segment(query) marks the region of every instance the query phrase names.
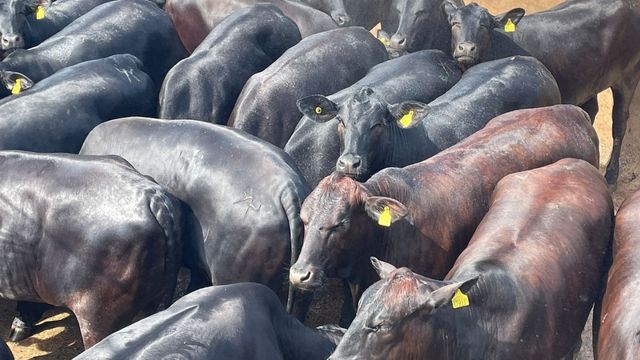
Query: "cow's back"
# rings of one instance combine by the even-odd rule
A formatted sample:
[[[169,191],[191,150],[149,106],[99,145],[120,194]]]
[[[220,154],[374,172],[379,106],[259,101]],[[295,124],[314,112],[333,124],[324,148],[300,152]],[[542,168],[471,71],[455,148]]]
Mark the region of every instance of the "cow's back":
[[[598,294],[604,258],[610,239],[613,217],[613,203],[604,179],[593,165],[578,159],[564,159],[547,166],[506,176],[498,183],[492,197],[489,210],[475,232],[468,246],[459,257],[446,279],[462,279],[480,275],[477,287],[490,289],[476,312],[485,326],[497,330],[489,336],[476,335],[485,358],[505,358],[516,352],[528,359],[549,358],[559,359],[568,354],[579,339],[593,303]],[[491,304],[500,305],[500,315],[496,316],[490,309]],[[473,289],[468,295],[472,302],[475,294]]]
[[[270,283],[282,269],[280,262],[288,256],[292,239],[296,239],[300,234],[299,206],[309,191],[308,186],[293,163],[284,152],[262,141],[234,129],[192,120],[161,120],[142,118],[125,118],[101,124],[90,133],[81,150],[81,154],[112,154],[121,156],[142,173],[152,177],[190,207],[199,222],[201,232],[198,236],[205,247],[198,256],[207,261],[215,284],[245,281]],[[249,259],[256,261],[248,266]],[[236,255],[228,256],[229,251]]]
[[[152,115],[155,111],[153,83],[147,74],[141,71],[142,63],[129,53],[86,62],[66,68],[36,84],[31,88],[21,94],[0,100],[0,150],[23,150],[41,152],[57,152],[78,153],[85,138],[92,128],[104,121],[129,115]]]
[[[275,62],[265,70],[251,77],[242,91],[231,115],[228,125],[242,130],[270,142],[279,147],[283,147],[293,132],[302,115],[296,107],[296,101],[303,97],[315,94],[331,94],[351,85],[364,76],[375,65],[385,60],[387,56],[383,45],[368,32],[361,28],[344,28],[325,32],[308,37],[287,51]]]
[[[227,17],[206,37],[189,58],[182,60],[171,69],[164,80],[160,96],[160,118],[169,119],[192,119],[221,124],[226,124],[238,96],[247,80],[254,74],[263,70],[272,63],[288,49],[300,41],[300,34],[295,24],[281,13],[276,7],[269,5],[256,5],[235,12]]]
[[[599,303],[601,307],[599,319],[599,329],[594,340],[594,349],[597,353],[597,359],[636,359],[640,354],[640,347],[637,340],[637,319],[640,314],[640,305],[635,299],[635,294],[640,290],[640,266],[637,259],[640,255],[640,232],[637,227],[640,222],[640,192],[636,192],[626,199],[616,214],[615,227],[615,238],[613,244],[613,262],[609,270],[603,298]],[[594,323],[597,315],[594,311]]]

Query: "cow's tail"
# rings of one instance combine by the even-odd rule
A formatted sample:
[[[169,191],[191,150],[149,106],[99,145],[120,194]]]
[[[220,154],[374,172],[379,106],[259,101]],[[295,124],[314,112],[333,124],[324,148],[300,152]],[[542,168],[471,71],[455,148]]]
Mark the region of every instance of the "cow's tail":
[[[164,191],[158,190],[151,196],[149,205],[151,212],[162,229],[166,239],[166,249],[164,257],[165,294],[162,299],[161,308],[165,308],[171,305],[176,287],[177,283],[177,277],[181,262],[182,256],[181,229],[181,206],[179,200]]]
[[[299,198],[297,192],[289,190],[285,192],[281,199],[283,207],[286,213],[288,220],[290,235],[290,243],[291,249],[290,258],[290,267],[297,261],[302,242],[303,230],[303,225],[300,217],[301,203],[302,199]],[[295,289],[287,280],[288,286],[287,304],[286,308],[288,313],[292,312],[295,299]]]

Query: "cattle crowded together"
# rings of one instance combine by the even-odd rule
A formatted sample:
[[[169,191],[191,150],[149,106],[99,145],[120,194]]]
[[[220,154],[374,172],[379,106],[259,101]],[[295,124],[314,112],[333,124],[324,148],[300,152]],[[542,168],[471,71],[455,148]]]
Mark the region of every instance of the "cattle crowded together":
[[[616,215],[611,193],[617,184],[622,144],[634,92],[640,79],[640,0],[569,0],[545,11],[527,14],[521,7],[496,15],[478,4],[449,0],[0,0],[0,298],[16,301],[15,319],[6,333],[11,347],[33,336],[46,311],[64,307],[76,315],[85,351],[75,359],[285,359],[289,360],[388,359],[573,359],[582,347],[592,347],[595,359],[640,359],[640,191],[626,199]],[[593,125],[598,108],[598,93],[609,88],[613,91],[612,154],[603,176],[599,169],[599,140]],[[593,342],[582,344],[581,335],[592,312]],[[0,360],[14,359],[6,343],[0,339]],[[315,304],[322,293],[331,295],[324,307]],[[319,327],[311,327],[310,317],[326,319]]]

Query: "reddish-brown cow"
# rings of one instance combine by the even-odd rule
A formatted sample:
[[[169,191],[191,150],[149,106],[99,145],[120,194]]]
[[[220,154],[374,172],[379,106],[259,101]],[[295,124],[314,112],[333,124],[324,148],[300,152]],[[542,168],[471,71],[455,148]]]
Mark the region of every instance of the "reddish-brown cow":
[[[356,318],[330,360],[347,359],[508,359],[529,360],[570,358],[598,292],[605,255],[610,239],[613,216],[613,207],[606,183],[595,167],[582,160],[564,159],[546,167],[510,175],[499,182],[494,193],[489,211],[480,224],[469,245],[458,259],[444,281],[433,280],[373,259],[382,280],[375,284],[364,293]]]
[[[488,208],[489,199],[498,181],[509,174],[543,166],[567,157],[583,159],[598,166],[598,139],[587,114],[579,108],[571,105],[560,105],[551,107],[514,111],[500,116],[490,121],[486,127],[462,142],[425,161],[403,168],[387,168],[363,183],[335,174],[325,178],[304,202],[301,213],[305,228],[305,238],[299,259],[290,270],[290,281],[296,287],[312,290],[323,285],[325,277],[340,277],[350,282],[353,297],[356,302],[364,288],[375,281],[375,275],[368,264],[369,256],[375,256],[434,278],[442,279],[466,245]],[[376,225],[382,214],[381,222],[395,223],[389,229]]]
[[[636,300],[640,290],[640,190],[624,201],[617,214],[615,224],[615,239],[613,243],[613,263],[609,271],[603,299],[600,306],[596,306],[596,311],[594,315],[594,351],[597,360],[628,360],[640,358],[640,325],[638,321],[640,317],[640,303]]]

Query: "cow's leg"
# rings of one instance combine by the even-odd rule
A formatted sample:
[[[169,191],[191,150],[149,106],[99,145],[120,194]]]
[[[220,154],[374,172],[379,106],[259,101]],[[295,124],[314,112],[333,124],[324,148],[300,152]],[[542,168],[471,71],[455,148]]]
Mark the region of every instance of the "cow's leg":
[[[42,317],[46,311],[53,308],[53,306],[48,304],[23,301],[17,301],[17,308],[18,316],[15,317],[13,321],[9,337],[11,341],[20,341],[27,338],[33,334],[35,325]]]
[[[101,292],[103,293],[92,293],[81,297],[73,304],[69,304],[69,308],[73,311],[78,321],[85,349],[88,349],[107,336],[116,331],[126,326],[133,321],[133,318],[143,310],[150,307],[149,303],[142,303],[140,298],[134,294],[128,294]],[[159,306],[160,300],[154,305]]]
[[[574,346],[570,351],[568,354],[561,358],[561,360],[572,360],[576,358],[582,346],[582,338],[580,337],[576,344]]]
[[[593,124],[595,122],[596,116],[599,110],[599,107],[597,95],[590,99],[582,105],[581,106],[582,109],[588,113],[591,119],[591,123]]]
[[[634,78],[625,80],[622,85],[617,85],[613,87],[613,97],[614,101],[613,108],[612,124],[613,144],[611,158],[606,170],[606,178],[607,182],[611,187],[615,187],[617,181],[619,170],[619,159],[623,140],[627,127],[627,122],[629,115],[629,108],[639,79],[638,75],[634,74]]]

